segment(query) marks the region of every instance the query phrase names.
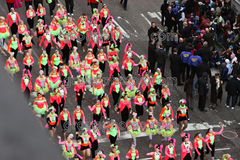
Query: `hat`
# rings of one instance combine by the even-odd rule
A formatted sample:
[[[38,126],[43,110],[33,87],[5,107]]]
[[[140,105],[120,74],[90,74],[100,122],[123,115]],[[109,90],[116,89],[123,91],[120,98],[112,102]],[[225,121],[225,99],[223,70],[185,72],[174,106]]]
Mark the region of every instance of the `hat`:
[[[58,67],[56,66],[54,66],[53,69],[58,69]]]
[[[185,99],[181,99],[179,102],[179,103],[183,103],[186,104],[186,100]]]
[[[102,5],[103,7],[107,5],[105,4]]]
[[[137,115],[137,113],[133,112],[132,114],[135,118]]]
[[[137,90],[136,93],[137,94],[141,91],[139,90]]]
[[[28,53],[27,51],[26,55],[30,55],[29,51]]]
[[[204,4],[202,2],[198,2],[199,7],[200,6]]]
[[[14,52],[10,52],[10,56],[14,56]]]
[[[153,116],[153,113],[151,112],[149,112],[149,116]]]
[[[108,118],[107,117],[107,121],[110,121],[112,119]]]
[[[88,48],[87,52],[92,52],[92,49],[90,48]]]
[[[165,104],[168,106],[171,106],[171,104],[169,103]]]
[[[41,69],[39,72],[40,75],[43,75],[44,73],[43,69],[42,71]]]
[[[73,134],[69,134],[68,138],[69,137],[71,139],[75,136]]]
[[[43,93],[44,92],[40,91],[37,93],[43,95]]]
[[[81,106],[77,105],[76,108],[80,109],[80,107]]]
[[[87,128],[83,128],[83,131],[87,131]]]
[[[151,88],[150,91],[151,92],[155,91],[155,89],[153,88]]]
[[[50,110],[54,110],[55,109],[52,105],[49,109]]]
[[[31,4],[30,6],[29,4],[29,9],[32,8]]]
[[[169,143],[173,143],[173,139],[171,138],[168,139]]]
[[[230,45],[229,48],[233,49],[233,47],[234,46]]]

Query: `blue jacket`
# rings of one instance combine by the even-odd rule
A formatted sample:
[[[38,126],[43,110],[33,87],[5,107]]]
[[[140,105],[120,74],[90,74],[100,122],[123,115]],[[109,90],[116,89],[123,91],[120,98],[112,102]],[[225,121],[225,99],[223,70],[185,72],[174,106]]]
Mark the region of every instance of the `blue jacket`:
[[[185,51],[181,52],[180,58],[181,57],[183,63],[188,63],[189,58],[192,56],[191,52],[190,52]]]
[[[198,64],[202,63],[202,60],[200,56],[196,55],[192,55],[189,59],[188,62],[189,66],[193,66],[192,65],[196,67],[198,66]]]

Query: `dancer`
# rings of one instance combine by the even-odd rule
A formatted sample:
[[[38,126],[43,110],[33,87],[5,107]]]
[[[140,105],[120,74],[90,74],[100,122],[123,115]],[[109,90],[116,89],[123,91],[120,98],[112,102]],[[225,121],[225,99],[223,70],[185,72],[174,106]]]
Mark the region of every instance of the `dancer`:
[[[69,110],[68,112],[66,105],[63,109],[63,110],[60,114],[58,119],[57,126],[58,126],[60,121],[61,121],[61,125],[63,134],[64,136],[64,140],[66,140],[66,131],[68,130],[69,124],[71,127],[71,120]]]
[[[100,12],[100,21],[102,22],[102,26],[104,27],[108,18],[110,17],[110,14],[108,9],[106,5],[107,4],[103,4],[103,6]]]
[[[58,20],[59,24],[63,27],[61,28],[65,28],[65,27],[67,20],[67,14],[62,5],[60,4],[58,4],[58,8],[56,14],[57,18],[58,16]]]
[[[222,160],[234,160],[232,159],[230,154],[224,154]]]
[[[181,156],[181,160],[192,160],[192,156],[191,151],[193,148],[192,143],[190,141],[190,134],[188,133],[189,134],[184,133],[182,136],[182,141],[183,141],[181,145],[181,149],[182,151]]]
[[[165,156],[164,160],[175,160],[175,159],[177,155],[176,156],[175,146],[176,140],[171,138],[168,139],[169,144],[165,147]]]
[[[132,143],[135,147],[136,145],[136,139],[141,133],[141,131],[143,131],[142,125],[139,119],[137,119],[137,115],[134,111],[132,114],[133,115],[132,120],[129,121],[126,125],[126,127],[129,133],[131,134],[132,138]]]
[[[122,121],[126,123],[129,118],[129,113],[131,114],[132,112],[130,98],[128,98],[126,93],[124,92],[123,91],[122,96],[120,100],[119,106],[117,110],[117,114],[121,113],[121,115]]]
[[[119,27],[120,26],[115,26],[115,30],[114,28],[113,32],[111,32],[112,35],[111,36],[114,43],[115,44],[117,45],[118,50],[120,50],[120,45],[122,42],[122,33]]]
[[[39,76],[36,78],[34,86],[34,91],[38,92],[40,91],[44,92],[42,93],[45,94],[49,91],[50,87],[50,86],[46,77],[43,75],[44,73],[41,69],[39,72]]]
[[[39,44],[41,40],[44,33],[45,28],[46,30],[47,25],[42,24],[44,23],[42,19],[40,19],[39,18],[38,23],[36,26],[36,29],[35,36],[36,34],[38,39],[37,42]]]
[[[96,78],[94,79],[93,80],[92,88],[89,90],[95,97],[94,99],[97,100],[99,100],[101,95],[104,93],[103,81],[101,77],[100,73],[98,73]]]
[[[30,36],[28,30],[25,34],[25,35],[22,40],[23,52],[23,57],[25,57],[26,53],[30,53],[31,56],[32,52],[32,43],[33,45],[32,40],[33,36]]]
[[[182,135],[184,131],[187,127],[188,126],[188,122],[190,119],[188,113],[188,108],[186,105],[185,107],[186,101],[185,99],[182,99],[178,102],[180,103],[180,107],[177,110],[177,122],[179,125],[179,133],[182,138]],[[183,126],[184,124],[184,128]]]
[[[5,55],[6,57],[6,54],[4,52],[5,48],[4,50],[4,43],[6,38],[10,36],[8,25],[5,21],[5,18],[1,16],[0,19],[0,41],[1,53]]]
[[[134,98],[135,109],[137,113],[137,117],[139,120],[140,116],[144,115],[143,114],[143,104],[145,103],[145,99],[143,95],[141,94],[140,90],[137,90],[136,93],[135,100]]]
[[[107,56],[106,55],[103,51],[103,49],[100,49],[99,53],[97,57],[99,62],[99,66],[102,72],[102,74],[105,70],[105,65],[107,60]]]
[[[44,72],[44,69],[47,77],[49,75],[48,71],[50,66],[48,55],[47,55],[45,50],[43,50],[39,60],[39,66],[40,70],[43,70]]]
[[[55,108],[56,115],[57,113],[58,115],[58,110],[61,99],[60,95],[59,94],[56,90],[55,88],[52,92],[51,94],[50,92],[50,105]]]
[[[73,48],[73,52],[70,54],[69,61],[69,65],[70,67],[73,71],[73,76],[76,75],[77,75],[77,73],[79,70],[81,61],[79,55],[77,51],[77,47],[74,46]]]
[[[103,154],[103,151],[101,149],[100,152],[99,150],[97,154],[94,159],[95,160],[103,160],[107,157]]]
[[[112,16],[111,16],[107,18],[105,24],[103,25],[104,29],[106,29],[108,32],[110,36],[112,36],[112,33],[114,29],[113,18]],[[113,43],[112,38],[113,37],[109,38],[111,39],[111,45]]]
[[[76,154],[77,154],[74,144],[72,140],[73,138],[73,134],[69,134],[69,135],[66,140],[63,141],[65,142],[61,142],[61,138],[62,137],[58,136],[59,142],[59,144],[64,146],[63,149],[63,154],[62,152],[63,157],[67,159],[68,160],[75,157],[73,156]]]
[[[58,21],[58,17],[57,16],[53,17],[53,18],[51,22],[49,27],[50,31],[50,33],[51,33],[54,38],[55,36],[55,41],[58,42],[59,42],[59,40],[58,35],[59,35],[62,28]]]
[[[138,87],[139,89],[142,83],[142,90],[145,100],[149,99],[148,98],[148,93],[150,90],[150,88],[152,88],[151,78],[150,78],[148,73],[146,72],[145,72],[143,77],[141,79],[138,85]]]
[[[17,54],[19,50],[21,53],[21,46],[18,39],[17,38],[15,34],[13,34],[13,36],[10,40],[8,44],[7,52],[10,53],[8,52],[13,52],[14,54],[14,58],[17,58]]]
[[[102,75],[102,73],[99,67],[99,62],[95,59],[93,59],[91,66],[91,73],[90,71],[91,75],[91,79],[95,79],[97,75],[98,74]]]
[[[65,105],[67,96],[67,89],[64,84],[65,83],[61,83],[59,87],[57,89],[58,94],[59,93],[60,97],[60,101],[59,108],[60,106],[60,111],[61,113]]]
[[[32,85],[31,78],[32,77],[30,73],[30,71],[29,71],[25,69],[24,68],[23,73],[21,81],[21,89],[24,94],[25,98],[26,97],[28,103],[30,99],[30,94],[32,89]]]
[[[149,116],[148,120],[147,120],[145,125],[143,129],[144,131],[146,127],[146,131],[145,131],[148,136],[149,134],[149,148],[152,148],[153,147],[152,142],[153,137],[152,136],[157,134],[159,132],[158,127],[158,123],[156,119],[154,117],[152,112],[149,112]]]
[[[149,71],[150,72],[152,71],[148,69],[150,68],[148,61],[146,59],[145,55],[141,55],[140,57],[139,55],[140,62],[138,63],[139,69],[138,70],[138,74],[142,76],[147,72]]]
[[[75,23],[74,23],[72,18],[70,17],[68,17],[67,20],[67,22],[64,28],[66,31],[71,32],[69,31],[73,28],[77,28],[76,27]]]
[[[55,108],[54,107],[50,107],[49,109],[49,113],[46,117],[47,125],[45,127],[49,129],[49,131],[51,139],[52,140],[54,139],[54,135],[56,131],[56,125],[58,120],[58,116],[55,112]]]
[[[110,118],[109,111],[110,107],[111,107],[109,98],[108,97],[107,93],[104,93],[102,98],[100,99],[102,99],[101,102],[102,105],[107,115],[107,118]]]
[[[77,42],[78,34],[76,30],[76,27],[72,27],[70,31],[69,31],[71,39],[72,48],[72,50],[74,46],[77,47]]]
[[[94,8],[93,10],[92,19],[94,19],[95,18],[98,25],[100,24],[100,14],[97,8]]]
[[[69,83],[68,82],[68,77],[69,73],[70,75],[73,80],[73,76],[71,71],[69,67],[61,62],[59,65],[59,71],[58,72],[61,77],[61,81],[65,84]]]
[[[194,144],[195,154],[194,159],[197,160],[198,156],[200,156],[200,159],[203,160],[204,158],[204,149],[203,142],[207,142],[208,140],[208,139],[206,140],[203,138],[201,133],[197,133],[196,135],[195,133],[194,140]],[[210,151],[212,151],[212,150],[209,145],[209,143],[206,143],[208,148],[209,148]]]
[[[100,46],[101,48],[102,43],[100,37],[100,36],[97,31],[97,29],[95,29],[94,28],[93,33],[90,38],[88,45],[89,47],[90,43],[93,51],[94,56],[97,57],[97,51]]]
[[[161,122],[162,120],[166,118],[166,117],[167,112],[170,116],[171,114],[172,120],[173,122],[174,120],[174,114],[172,109],[171,104],[166,102],[162,110],[161,109],[160,117],[159,121]]]
[[[209,144],[210,149],[211,148],[211,156],[212,160],[214,160],[215,146],[215,136],[217,135],[221,135],[221,134],[223,130],[223,124],[222,127],[220,131],[218,132],[214,132],[212,128],[209,128],[206,134],[205,140],[206,138],[206,143]],[[206,154],[208,154],[210,151],[210,150],[207,146],[206,148],[207,148]]]
[[[62,82],[60,78],[59,73],[57,71],[57,67],[55,66],[54,65],[53,69],[48,78],[49,85],[51,89],[57,88],[61,83]]]
[[[135,160],[139,158],[139,154],[138,150],[137,150],[135,145],[132,144],[131,148],[127,154],[126,157],[128,160]]]
[[[95,157],[95,152],[98,148],[99,139],[98,141],[98,139],[101,135],[99,129],[97,128],[98,126],[97,122],[94,120],[93,120],[90,125],[89,135],[91,138],[90,137],[91,147],[91,152],[93,160]]]
[[[80,75],[79,79],[78,77],[76,83],[75,81],[74,89],[76,97],[77,103],[81,108],[82,106],[82,101],[83,97],[86,93],[86,87],[85,83],[82,82],[82,78]]]
[[[157,106],[158,105],[156,101],[156,96],[157,96],[156,92],[154,88],[152,88],[151,87],[150,92],[147,99],[148,100],[147,104],[148,106],[148,110],[153,113],[155,110],[155,106]]]
[[[110,39],[111,38],[109,33],[108,33],[107,29],[103,28],[102,39],[103,37],[103,42],[102,46],[104,50],[106,47],[107,55],[109,53]]]
[[[109,139],[111,144],[115,144],[116,140],[117,142],[117,137],[120,137],[120,130],[114,119],[112,119],[110,125],[106,125],[109,123],[107,122],[106,121],[103,125],[103,128],[106,129],[107,129],[106,134],[108,136],[108,140]]]
[[[81,44],[83,52],[85,52],[85,50],[84,46],[86,42],[86,35],[87,37],[86,33],[88,30],[88,23],[87,25],[84,19],[85,18],[82,18],[80,22],[77,26],[78,26],[78,30]]]
[[[69,61],[69,56],[70,48],[72,48],[71,39],[69,35],[67,34],[69,33],[65,33],[63,37],[62,39],[61,37],[60,46],[61,50],[63,54],[63,60],[67,59],[66,60],[66,64],[68,65]]]
[[[23,20],[21,20],[19,25],[18,26],[19,41],[20,45],[22,42],[22,40],[25,35],[26,31],[27,33],[27,29],[26,25],[25,25]]]
[[[109,155],[110,159],[111,160],[120,160],[120,155],[119,157],[120,151],[118,150],[118,146],[114,144],[111,144],[110,147],[111,151]]]
[[[29,24],[30,31],[32,31],[34,23],[34,18],[36,15],[36,14],[31,5],[29,5],[29,8],[26,12],[27,20],[28,26]]]
[[[55,66],[59,69],[59,64],[64,61],[62,61],[62,56],[60,55],[58,50],[55,50],[54,54],[52,56],[51,61],[52,67]]]
[[[27,69],[31,72],[34,61],[33,57],[30,55],[31,54],[27,52],[26,55],[23,60],[23,64],[24,64],[26,69]]]
[[[91,152],[90,150],[91,146],[90,138],[92,137],[89,136],[87,128],[83,128],[83,132],[81,136],[79,137],[80,141],[78,145],[78,150],[82,150],[81,151],[83,158],[83,160],[87,160],[90,156]]]
[[[161,96],[160,102],[164,108],[165,103],[168,102],[169,102],[169,98],[171,94],[169,89],[167,85],[165,83],[164,85],[163,83],[161,92],[162,98]]]
[[[112,60],[109,62],[110,72],[109,78],[108,81],[111,77],[112,76],[114,77],[112,78],[118,77],[120,75],[119,62],[117,61],[117,57],[116,56],[112,56]]]
[[[97,34],[100,35],[99,26],[98,26],[96,18],[93,18],[91,23],[89,27],[88,33],[88,37],[94,33],[92,32],[96,29]]]
[[[57,44],[54,38],[53,37],[53,36],[50,32],[48,27],[47,29],[46,27],[45,32],[42,37],[41,42],[39,44],[40,48],[44,40],[44,46],[47,53],[49,60],[50,58],[50,53],[53,46],[53,42],[52,44],[53,41],[56,45],[57,47]]]
[[[134,100],[137,89],[138,89],[135,83],[135,81],[130,73],[128,76],[128,81],[127,79],[125,91],[126,91],[128,97],[133,101]]]
[[[133,70],[133,66],[138,66],[138,64],[135,64],[133,60],[132,60],[130,56],[127,56],[126,60],[124,61],[122,65],[122,69],[126,69],[124,70],[125,76],[126,77],[128,77],[129,74],[132,74]]]
[[[14,56],[14,53],[12,52],[10,52],[10,57],[6,60],[6,64],[5,64],[4,68],[8,73],[11,77],[10,77],[13,82],[14,74],[20,70],[19,67],[19,66],[16,59],[12,56]]]
[[[162,160],[162,153],[161,155],[162,151],[163,145],[159,145],[157,144],[154,146],[155,152],[150,152],[145,155],[150,156],[152,156],[152,160]]]
[[[44,116],[46,111],[48,112],[48,105],[46,100],[44,96],[43,98],[43,93],[44,92],[40,91],[39,90],[38,95],[34,102],[32,108],[33,106],[33,109],[37,116],[38,117],[40,118]]]
[[[79,105],[78,105],[74,111],[73,114],[73,125],[75,126],[76,132],[76,141],[77,139],[79,143],[79,138],[78,138],[80,135],[79,131],[81,130],[82,124],[82,123],[85,124],[85,117],[84,113]]]
[[[168,141],[169,137],[170,139],[171,137],[175,132],[173,128],[173,125],[171,120],[170,115],[169,113],[166,113],[166,117],[165,118],[162,122],[161,135],[163,136],[163,140],[161,141]]]
[[[139,58],[139,55],[133,51],[132,50],[132,44],[128,43],[127,43],[125,47],[124,53],[125,52],[123,60],[123,63],[129,55],[132,60],[133,60],[132,55],[133,57],[133,54]]]
[[[39,19],[43,20],[43,24],[45,21],[45,17],[44,16],[46,15],[46,11],[44,7],[43,7],[41,3],[38,4],[37,12],[36,12],[38,17],[38,21]]]
[[[18,13],[14,11],[16,10],[13,8],[11,8],[10,11],[10,13],[8,13],[6,21],[7,25],[9,21],[9,26],[11,29],[11,31],[12,35],[17,34],[18,29],[18,25],[20,22],[20,17]]]
[[[96,120],[94,121],[99,122],[101,118],[101,114],[103,114],[104,118],[106,119],[105,111],[103,107],[100,102],[100,100],[97,100],[95,105],[91,106],[93,107],[89,106],[88,107],[91,112],[94,111],[93,116],[93,120]]]
[[[162,77],[162,73],[160,68],[157,68],[152,80],[153,82],[151,83],[155,86],[154,87],[156,94],[157,94],[158,94],[159,91],[159,96],[157,95],[158,100],[159,98],[160,100],[161,95],[162,85],[163,80]]]
[[[120,95],[120,90],[121,88],[122,92],[125,92],[121,84],[121,83],[117,77],[116,77],[111,85],[109,92],[109,95],[113,94],[112,95],[114,102],[115,109],[117,106]]]

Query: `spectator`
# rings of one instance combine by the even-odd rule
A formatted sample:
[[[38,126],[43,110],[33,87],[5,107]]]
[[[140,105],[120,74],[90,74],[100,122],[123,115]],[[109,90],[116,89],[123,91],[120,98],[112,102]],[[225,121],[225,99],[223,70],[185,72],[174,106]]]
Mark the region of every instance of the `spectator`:
[[[205,58],[203,58],[203,63],[201,63],[198,65],[196,70],[198,78],[203,76],[202,75],[205,71],[209,76],[210,78],[211,76],[211,72],[210,67],[207,62],[207,59]]]
[[[215,73],[215,76],[212,76],[210,80],[211,86],[211,101],[212,109],[214,110],[216,108],[217,104],[217,101],[219,98],[221,103],[222,95],[222,86],[223,82],[224,81],[220,80],[220,76],[219,73]]]
[[[176,48],[177,48],[178,52],[178,55],[181,55],[182,51],[185,51],[185,47],[186,45],[184,41],[183,42],[183,38],[179,38],[179,42]]]
[[[225,23],[225,22],[221,15],[217,13],[216,12],[216,17],[213,21],[214,24],[218,24]]]
[[[198,106],[199,110],[203,112],[207,112],[207,110],[205,108],[206,100],[206,96],[209,90],[209,89],[207,81],[208,74],[205,72],[201,75],[204,75],[198,79],[198,89],[199,99]]]
[[[193,76],[194,78],[198,64],[202,63],[202,59],[201,58],[198,54],[196,50],[194,51],[194,55],[193,55],[189,58],[188,63],[191,68],[191,73]]]
[[[191,32],[193,28],[192,22],[189,22],[190,25],[189,26],[187,22],[184,22],[183,24],[183,28],[182,37],[187,39],[191,37]]]
[[[157,26],[156,26],[154,21],[153,23],[152,21],[151,26],[148,30],[149,42],[153,39],[154,39],[157,44],[158,41],[158,34],[159,30]]]
[[[155,56],[157,64],[157,68],[160,68],[162,73],[162,77],[164,77],[164,73],[166,60],[166,53],[164,49],[164,46],[161,44],[160,44],[155,51]]]
[[[177,85],[179,86],[183,85],[180,80],[181,66],[182,61],[180,56],[176,53],[178,52],[177,48],[175,48],[174,47],[173,52],[170,56],[170,65],[171,73],[172,77],[176,77],[177,79]]]
[[[175,33],[174,38],[171,42],[172,52],[173,54],[173,49],[176,48],[179,43],[179,41],[178,34],[176,34]]]
[[[205,30],[207,26],[207,22],[210,21],[206,16],[202,16],[204,17],[201,19],[203,19],[200,25],[200,29],[203,30]]]
[[[240,83],[238,79],[234,77],[235,78],[230,79],[227,83],[225,89],[227,93],[227,97],[225,106],[228,108],[229,108],[230,100],[232,97],[232,102],[231,109],[234,109],[235,108],[235,104],[237,99],[237,97],[240,91]],[[239,75],[238,78],[240,78]]]
[[[165,17],[165,26],[167,26],[168,30],[169,33],[171,31],[173,26],[174,26],[174,23],[176,23],[175,20],[174,16],[175,18],[173,11],[172,12],[172,7],[170,6],[168,6],[167,10],[166,10],[164,15]],[[174,32],[176,32],[176,30],[174,27]]]
[[[186,93],[186,97],[187,105],[190,110],[193,110],[193,100],[195,89],[196,82],[193,77],[193,75],[190,75],[186,81],[184,87],[184,92]]]
[[[186,51],[183,51],[180,56],[182,60],[182,81],[185,82],[185,70],[187,70],[186,73],[187,73],[186,75],[186,79],[188,79],[190,70],[190,66],[188,65],[188,61],[189,59],[192,55],[190,51],[189,47],[185,47],[187,48]]]
[[[206,28],[205,31],[205,33],[202,38],[203,38],[205,42],[207,42],[208,45],[206,46],[211,49],[209,50],[212,50],[214,44],[213,41],[215,35],[214,34],[214,33],[209,31],[209,28]],[[210,51],[208,52],[209,54],[210,56]]]
[[[163,25],[165,15],[165,13],[169,5],[170,4],[166,1],[168,0],[164,0],[164,2],[161,6],[160,11],[161,9],[162,18],[162,22],[161,20],[162,27]]]
[[[216,48],[214,46],[210,54],[210,68],[213,67],[218,67],[216,66],[220,65],[220,57],[218,52]]]
[[[203,44],[203,46],[204,47],[200,48],[199,52],[198,52],[200,57],[203,59],[205,58],[207,61],[208,63],[210,56],[210,48],[208,46],[208,42],[205,41]]]
[[[155,73],[155,65],[156,61],[155,54],[156,47],[155,40],[151,40],[150,44],[149,42],[148,53],[148,60],[150,64],[150,69],[152,73]]]
[[[222,70],[221,73],[221,80],[224,82],[226,82],[228,77],[227,74],[228,76],[228,67],[227,69],[226,64],[224,61],[221,65]]]

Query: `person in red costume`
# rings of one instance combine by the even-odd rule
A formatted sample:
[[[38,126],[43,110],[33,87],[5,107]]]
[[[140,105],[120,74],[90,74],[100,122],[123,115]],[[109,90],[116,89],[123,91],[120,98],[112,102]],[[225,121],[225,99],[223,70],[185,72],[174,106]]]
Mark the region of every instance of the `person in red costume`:
[[[131,148],[127,154],[126,157],[128,160],[135,160],[139,158],[139,154],[138,150],[137,150],[135,145],[132,145]]]
[[[169,143],[165,148],[165,156],[164,160],[175,160],[176,156],[177,156],[175,150],[175,146],[176,140],[171,138],[168,139]]]
[[[181,160],[192,160],[192,156],[191,151],[193,148],[193,146],[191,142],[190,141],[190,134],[188,133],[189,134],[184,133],[182,136],[182,141],[183,141],[181,145],[181,149],[182,151],[181,156]]]
[[[15,12],[14,8],[11,8],[10,13],[8,13],[6,21],[7,25],[9,21],[9,26],[11,29],[12,34],[16,34],[18,30],[18,25],[20,22],[20,17],[18,13],[16,12]]]
[[[102,0],[93,0],[87,0],[87,5],[90,5],[91,7],[92,13],[94,13],[93,10],[95,8],[99,9],[98,8],[99,1],[101,2],[99,3],[102,3]]]
[[[162,160],[162,153],[161,155],[162,151],[163,145],[159,145],[157,144],[154,146],[155,152],[150,152],[145,155],[150,156],[152,156],[152,160]]]
[[[23,72],[23,73],[21,81],[21,89],[25,96],[27,100],[28,103],[30,99],[30,94],[32,89],[32,85],[31,78],[32,77],[29,70],[24,69]]]

